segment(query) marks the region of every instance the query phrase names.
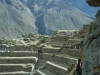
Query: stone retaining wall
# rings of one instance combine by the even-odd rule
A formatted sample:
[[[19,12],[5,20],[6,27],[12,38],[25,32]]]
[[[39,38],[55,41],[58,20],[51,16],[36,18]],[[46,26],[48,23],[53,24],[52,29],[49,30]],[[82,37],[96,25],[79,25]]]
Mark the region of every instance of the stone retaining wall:
[[[58,53],[59,48],[47,48],[45,47],[42,49],[43,53],[54,53],[52,54]]]
[[[57,75],[66,75],[64,74],[68,75],[67,69],[65,70],[64,70],[59,67],[57,67],[53,65],[47,63],[46,65],[46,69],[53,73]]]
[[[52,38],[52,42],[49,44],[57,46],[58,44],[58,46],[62,46],[63,44],[67,44],[68,39],[70,39],[74,37],[62,36],[57,36]]]
[[[5,56],[12,57],[23,57],[28,56],[26,57],[30,56],[34,56],[38,57],[38,54],[33,52],[0,52],[0,57],[7,57]]]
[[[58,55],[56,55],[54,59],[54,61],[58,61],[57,62],[65,64],[71,66],[71,65],[76,63],[77,59],[66,57],[62,57]]]
[[[15,57],[17,58],[10,58],[12,57],[8,58],[7,57],[3,58],[0,58],[0,64],[12,64],[10,63],[16,64],[27,63],[25,64],[30,63],[36,64],[35,63],[37,62],[37,58],[34,58],[30,57],[32,58],[27,57],[25,58],[21,58]]]
[[[32,66],[31,65],[27,67],[23,67],[23,65],[0,65],[0,72],[11,72],[20,71],[31,72],[32,70]]]
[[[47,60],[45,61],[49,60],[52,60],[54,55],[55,54],[51,54],[45,53],[43,55],[43,60]]]
[[[0,45],[0,50],[5,51],[5,50],[14,51],[32,51],[33,47],[34,46],[28,46],[20,45],[12,46],[8,46]]]
[[[81,49],[73,49],[63,48],[63,51],[62,49],[61,54],[66,54],[76,57],[81,57],[82,55]]]

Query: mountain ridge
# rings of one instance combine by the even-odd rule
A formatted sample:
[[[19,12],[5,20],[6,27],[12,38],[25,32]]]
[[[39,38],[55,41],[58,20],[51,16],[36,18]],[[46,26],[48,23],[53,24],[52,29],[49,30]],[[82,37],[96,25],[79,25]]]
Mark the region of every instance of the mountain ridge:
[[[0,2],[0,6],[4,8],[1,8],[0,14],[2,14],[6,16],[2,16],[0,15],[1,18],[0,19],[2,22],[0,22],[0,31],[3,37],[4,36],[8,36],[6,37],[10,36],[11,37],[23,35],[30,33],[33,33],[38,34],[36,33],[43,34],[51,34],[52,32],[52,30],[67,30],[65,29],[71,30],[69,29],[73,30],[77,30],[81,28],[84,24],[88,24],[89,22],[94,21],[89,16],[84,14],[76,8],[72,6],[71,5],[71,4],[63,2],[65,1],[63,0],[33,0],[35,1],[31,0],[1,0]]]

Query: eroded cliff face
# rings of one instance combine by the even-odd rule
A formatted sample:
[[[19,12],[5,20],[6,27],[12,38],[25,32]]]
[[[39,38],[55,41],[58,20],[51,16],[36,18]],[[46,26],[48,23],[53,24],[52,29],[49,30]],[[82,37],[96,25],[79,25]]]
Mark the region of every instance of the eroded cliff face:
[[[82,54],[83,59],[83,63],[82,68],[83,66],[82,71],[82,75],[100,75],[100,10],[99,10],[96,15],[96,20],[93,22],[91,22],[86,36],[84,39],[83,44],[84,42],[84,48]],[[100,2],[99,0],[95,0],[94,2],[98,2],[97,7]],[[92,2],[94,1],[92,0],[86,0]],[[93,6],[96,6],[94,3]],[[91,5],[90,2],[89,5]]]

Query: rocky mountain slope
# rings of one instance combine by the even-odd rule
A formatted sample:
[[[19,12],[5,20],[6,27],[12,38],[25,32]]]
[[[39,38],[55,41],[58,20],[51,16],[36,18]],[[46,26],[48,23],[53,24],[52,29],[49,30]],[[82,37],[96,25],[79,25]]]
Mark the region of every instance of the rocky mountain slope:
[[[96,15],[96,20],[94,22],[90,23],[89,30],[88,28],[87,34],[84,39],[83,44],[84,44],[84,48],[82,52],[83,63],[82,61],[83,65],[82,66],[82,75],[100,75],[100,10],[99,10]],[[90,0],[86,0],[90,6],[97,6],[95,7],[100,6],[100,0],[94,0],[96,1]]]
[[[51,34],[52,30],[59,30],[57,29],[64,30],[66,29],[71,30],[69,29],[75,30],[80,29],[84,24],[88,24],[91,20],[92,21],[91,17],[90,17],[79,10],[63,0],[1,0],[0,3],[0,32],[2,37],[5,36],[16,36],[29,33],[34,33],[47,34]]]
[[[36,34],[37,30],[37,27],[35,25],[35,18],[33,14],[32,16],[32,14],[29,8],[28,8],[24,5],[18,0],[1,0],[0,3],[0,33],[2,37],[5,36],[17,36],[23,34],[35,32]]]
[[[28,0],[28,5],[30,9],[31,9],[33,13],[36,13],[34,14],[38,16],[36,16],[37,18],[36,25],[39,29],[39,33],[42,33],[43,35],[44,32],[48,34],[50,34],[50,32],[53,28],[54,30],[57,29],[55,30],[59,29],[63,30],[68,29],[79,29],[85,24],[91,21],[92,21],[89,16],[88,16],[72,6],[68,3],[63,0],[40,0],[42,1],[38,0],[33,0],[35,1],[31,0]],[[44,27],[46,28],[43,28]]]

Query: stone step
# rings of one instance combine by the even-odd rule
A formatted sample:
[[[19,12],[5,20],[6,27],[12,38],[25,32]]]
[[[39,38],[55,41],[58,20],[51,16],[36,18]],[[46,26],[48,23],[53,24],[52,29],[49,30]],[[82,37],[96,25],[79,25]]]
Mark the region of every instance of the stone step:
[[[65,65],[65,64],[54,61],[49,61],[60,66],[67,68],[67,69],[71,67],[69,65]]]
[[[54,59],[52,60],[54,61],[65,64],[66,65],[72,66],[71,65],[76,63],[77,61],[77,59],[75,58],[71,58],[73,57],[59,55],[55,55]]]
[[[27,57],[25,56],[29,57],[27,56],[33,56],[38,57],[38,54],[31,51],[18,51],[8,52],[0,51],[0,57]]]
[[[12,64],[10,63],[16,64],[20,64],[25,63],[23,64],[27,63],[31,63],[35,64],[37,62],[38,58],[36,57],[0,57],[0,64]]]
[[[63,45],[52,44],[51,46],[57,48],[59,48]]]
[[[54,58],[54,54],[52,53],[43,53],[43,60],[52,60]]]
[[[36,75],[56,75],[51,72],[45,69],[40,69],[42,70],[37,70]]]
[[[63,64],[61,65],[61,62],[59,65],[63,66],[66,67],[68,66],[68,72],[69,74],[72,70],[73,68],[75,70],[74,66],[75,68],[75,64],[71,64],[70,66],[68,65],[66,65],[62,63]]]
[[[42,49],[43,53],[58,53],[59,48],[49,48],[43,47]]]
[[[46,63],[46,69],[53,73],[57,75],[66,75],[64,74],[68,75],[68,70],[69,66],[65,65],[66,66],[62,66],[60,62],[59,64],[54,62],[48,61]]]
[[[32,72],[34,68],[34,64],[0,64],[0,73],[3,72],[12,72],[21,71],[28,72]]]
[[[0,75],[32,75],[30,73],[32,72],[29,72],[19,71],[17,72],[0,72]]]

